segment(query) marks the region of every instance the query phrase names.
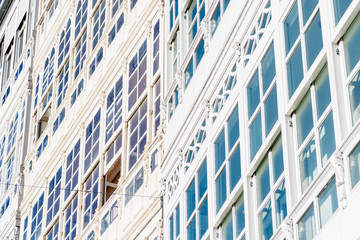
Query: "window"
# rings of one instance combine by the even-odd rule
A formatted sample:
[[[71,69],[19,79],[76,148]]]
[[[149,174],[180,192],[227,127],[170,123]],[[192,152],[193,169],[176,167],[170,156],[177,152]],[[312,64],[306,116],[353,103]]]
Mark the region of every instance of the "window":
[[[190,62],[185,71],[185,88],[187,87],[191,80],[193,76],[194,72],[198,66],[204,54],[205,49],[204,48],[204,41],[205,40],[201,39],[190,61]]]
[[[297,224],[298,234],[300,240],[313,239],[315,236],[331,217],[338,208],[338,203],[336,185],[334,176],[327,184],[317,197],[317,201],[312,204],[301,218]],[[315,211],[318,211],[318,214],[315,214]]]
[[[49,184],[49,187],[47,199],[47,214],[46,225],[48,225],[58,212],[60,207],[60,197],[61,183],[62,167],[60,167],[53,178],[51,180]]]
[[[49,9],[49,20],[53,15],[53,14],[55,11],[58,5],[58,0],[54,0],[52,4],[51,2],[51,5]]]
[[[123,76],[121,76],[117,82],[116,82],[114,87],[112,88],[107,96],[106,107],[107,105],[106,116],[106,128],[105,143],[107,143],[109,139],[113,136],[113,134],[118,128],[122,122],[123,110],[122,112],[123,90]]]
[[[129,64],[129,87],[128,91],[129,97],[129,102],[128,109],[129,111],[132,107],[140,97],[143,92],[145,91],[146,85],[146,73],[147,69],[146,62],[147,45],[147,41],[145,40]]]
[[[47,135],[43,138],[43,142],[41,142],[37,150],[37,154],[36,155],[38,159],[44,151],[48,144],[48,135]]]
[[[192,0],[189,5],[188,9],[187,9],[185,14],[186,14],[188,21],[188,46],[190,46],[196,35],[201,26],[201,22],[205,15],[205,0]]]
[[[24,100],[23,103],[21,113],[20,128],[20,132],[21,134],[24,128],[24,124],[25,112],[26,100]]]
[[[53,79],[54,75],[54,62],[55,48],[52,48],[51,52],[48,58],[46,58],[44,69],[42,85],[42,94],[43,96],[47,89]]]
[[[112,8],[111,13],[112,13],[111,17],[113,18],[120,6],[123,0],[112,0]]]
[[[170,48],[171,62],[171,70],[173,71],[168,71],[172,73],[171,78],[171,80],[174,79],[176,73],[180,67],[180,34],[179,29],[177,29],[171,42]]]
[[[133,9],[136,4],[138,0],[130,0],[131,5],[130,3],[130,9]]]
[[[100,234],[101,236],[107,229],[115,220],[119,213],[119,208],[118,203],[119,202],[115,201],[108,211],[105,214],[101,221],[101,225]]]
[[[153,136],[156,136],[157,134],[158,127],[160,126],[160,114],[161,96],[161,91],[160,80],[158,80],[153,87],[153,117],[154,115],[153,124]]]
[[[67,61],[67,62],[61,71],[60,74],[58,86],[57,106],[58,109],[61,104],[65,96],[68,86],[69,74],[69,61]]]
[[[125,207],[127,204],[137,192],[140,188],[142,185],[144,181],[144,173],[143,168],[140,168],[140,169],[136,174],[135,176],[126,187],[125,192]]]
[[[352,188],[354,188],[360,180],[360,144],[358,144],[349,156],[349,164],[350,168],[351,184]]]
[[[43,216],[43,209],[44,197],[44,193],[42,193],[38,200],[33,207],[32,212],[32,213],[31,234],[30,239],[40,239],[41,237],[42,220]]]
[[[47,235],[47,238],[45,239],[50,240],[58,240],[59,238],[59,222],[57,221],[52,227]]]
[[[221,131],[216,140],[214,144],[215,152],[215,174],[216,196],[216,211],[218,212],[240,179],[241,177],[240,155],[239,134],[239,119],[237,106],[228,119],[224,127]]]
[[[306,189],[314,179],[318,171],[318,166],[324,166],[336,148],[334,131],[333,116],[331,106],[331,100],[328,71],[327,70],[327,65],[322,70],[296,110],[296,117],[292,117],[296,123],[296,128],[293,128],[296,132],[298,149],[297,152],[300,164],[301,188],[304,192]],[[319,152],[320,159],[316,156]]]
[[[120,151],[122,147],[122,133],[120,133],[116,138],[114,141],[110,146],[107,152],[106,153],[106,164],[108,164],[115,158],[113,157],[117,158],[116,157]]]
[[[256,171],[256,183],[257,205],[257,211],[259,226],[259,233],[260,239],[270,239],[276,230],[287,215],[286,191],[285,186],[285,179],[283,157],[281,138],[278,138]]]
[[[14,164],[14,158],[15,158],[14,154],[12,154],[8,161],[6,165],[7,169],[6,172],[6,180],[5,191],[7,191],[12,183],[13,172]]]
[[[59,115],[55,120],[53,126],[53,136],[63,121],[64,120],[66,111],[65,112],[65,107],[64,107],[59,114]]]
[[[187,211],[186,218],[186,225],[187,239],[201,239],[208,230],[208,207],[207,176],[207,162],[206,158],[195,175],[186,191],[186,207]]]
[[[12,65],[12,56],[13,52],[12,47],[12,43],[8,48],[5,55],[5,59],[3,77],[3,84],[1,85],[5,86],[9,78],[10,74],[11,71],[13,66]]]
[[[75,23],[75,40],[84,26],[85,26],[87,19],[88,0],[79,0],[77,5]],[[85,38],[86,40],[86,37]]]
[[[83,229],[85,229],[89,223],[93,218],[96,210],[99,205],[99,192],[100,188],[99,179],[99,166],[97,166],[92,172],[88,179],[86,180],[84,188],[85,188],[84,199],[84,203],[83,224]]]
[[[65,200],[69,197],[72,191],[74,190],[78,183],[79,177],[79,170],[80,150],[80,146],[81,140],[79,139],[67,157],[66,164],[65,186],[65,190],[64,199]]]
[[[245,212],[243,195],[241,195],[236,202],[232,205],[230,210],[225,217],[220,226],[221,226],[221,233],[222,239],[239,239],[244,240],[245,238]],[[240,235],[240,238],[236,238],[239,237]]]
[[[160,56],[159,52],[160,48],[160,27],[160,20],[158,20],[155,25],[154,27],[153,44],[153,74],[154,76],[157,72],[159,68],[159,60]]]
[[[169,219],[170,230],[169,235],[170,233],[170,240],[179,240],[180,238],[180,204],[178,204],[175,209],[173,213],[171,215]]]
[[[36,79],[35,93],[34,100],[34,108],[36,108],[38,102],[39,94],[39,88],[40,76],[38,75]]]
[[[121,13],[121,14],[111,30],[108,35],[108,45],[110,45],[113,41],[115,37],[122,27],[124,23],[124,13]]]
[[[61,33],[59,45],[58,54],[58,66],[59,68],[61,64],[66,57],[69,52],[70,44],[71,25],[71,20],[70,17],[65,28]]]
[[[104,0],[100,3],[100,5],[96,11],[94,16],[93,19],[93,38],[92,49],[94,50],[102,35],[104,29],[105,23],[105,15],[106,1]]]
[[[26,19],[22,20],[21,25],[20,25],[18,30],[17,31],[16,48],[17,48],[16,53],[16,58],[15,63],[19,60],[23,51],[24,45],[24,35],[25,29],[24,31],[25,25],[25,20]]]
[[[1,140],[0,143],[0,169],[4,160],[5,154],[5,134],[2,138],[2,141],[1,138],[0,139]],[[1,173],[0,175],[1,177]]]
[[[76,195],[71,201],[65,211],[65,229],[64,234],[65,240],[68,240],[73,239],[76,237],[77,233],[77,227],[78,219],[77,221],[78,215],[78,195]]]
[[[147,100],[146,100],[142,102],[142,103],[130,120],[129,123],[130,134],[129,141],[130,142],[129,147],[129,165],[128,169],[131,170],[131,169],[135,164],[140,157],[143,152],[147,139]]]
[[[78,43],[75,48],[75,79],[76,79],[82,69],[83,69],[84,61],[86,57],[86,38],[87,40],[86,34],[86,30],[83,35],[81,37]]]
[[[175,24],[176,21],[178,16],[179,11],[178,9],[179,7],[178,0],[169,0],[169,16],[170,32]]]
[[[300,0],[295,3],[290,12],[285,20],[284,25],[285,43],[286,51],[287,73],[288,83],[289,99],[293,95],[303,78],[305,73],[311,66],[320,52],[323,46],[322,39],[322,35],[320,17],[317,1],[312,1]],[[298,15],[302,12],[302,16]],[[316,15],[312,13],[316,11]],[[305,35],[302,39],[301,35]],[[303,60],[307,60],[304,63]]]
[[[176,87],[169,100],[168,105],[168,117],[170,120],[173,115],[174,114],[179,102],[179,91],[177,87]]]
[[[1,207],[0,214],[0,218],[4,215],[10,204],[10,197],[7,197],[5,201]]]
[[[86,240],[95,240],[95,232],[93,231],[92,230],[88,236],[87,236]]]
[[[9,128],[8,141],[7,154],[9,154],[13,148],[15,144],[16,140],[17,130],[18,118],[18,114],[17,111],[13,120],[12,120]]]
[[[337,24],[340,20],[349,6],[351,4],[352,0],[333,0],[334,7],[335,19],[335,23]]]
[[[217,28],[220,22],[223,17],[225,11],[227,7],[230,2],[230,0],[219,0],[219,3],[218,3],[216,8],[211,18],[210,23],[210,29],[212,37],[214,35]]]
[[[101,109],[99,109],[97,113],[95,115],[93,119],[88,125],[86,129],[86,130],[85,150],[84,155],[85,160],[84,163],[84,173],[88,170],[91,165],[95,160],[99,153],[99,146],[100,126],[100,119]]]
[[[84,87],[84,80],[82,79],[81,78],[80,82],[79,82],[77,87],[73,92],[71,96],[71,107],[74,104],[81,93]]]
[[[251,162],[261,146],[263,141],[268,135],[278,119],[277,98],[276,83],[275,78],[276,74],[275,70],[274,47],[272,43],[259,65],[258,69],[253,76],[247,88],[248,111],[249,123],[250,150]]]
[[[27,238],[28,221],[28,216],[26,216],[26,218],[24,220],[23,225],[23,229],[22,240],[26,240]]]
[[[90,63],[89,72],[90,76],[94,73],[97,67],[101,61],[103,57],[103,48],[101,47],[98,51],[95,58],[93,60],[91,64]]]

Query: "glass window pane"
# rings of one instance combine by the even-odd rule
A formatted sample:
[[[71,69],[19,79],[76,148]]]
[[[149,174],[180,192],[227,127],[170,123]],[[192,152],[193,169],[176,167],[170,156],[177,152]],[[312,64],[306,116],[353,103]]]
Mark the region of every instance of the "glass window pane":
[[[211,35],[213,36],[221,19],[220,5],[218,5],[211,19],[210,23]]]
[[[282,182],[275,192],[275,204],[276,222],[276,228],[278,227],[287,215],[287,208],[286,197],[285,180],[282,181]]]
[[[272,152],[273,166],[273,171],[274,181],[275,183],[284,170],[283,155],[282,145],[281,138],[278,138],[273,148]]]
[[[360,118],[360,74],[360,70],[354,77],[350,83],[349,84],[348,88],[349,90],[350,104],[352,116],[352,121],[354,125]]]
[[[227,122],[228,128],[228,146],[228,151],[230,151],[238,139],[239,137],[239,121],[238,108],[236,107],[232,114],[229,118]]]
[[[315,227],[315,223],[314,208],[312,204],[311,206],[300,220],[298,224],[298,228],[299,240],[303,240],[314,239],[312,238],[316,235],[315,231],[316,231]]]
[[[257,190],[257,194],[258,206],[259,206],[268,194],[270,190],[270,181],[269,168],[268,159],[265,159],[261,164],[259,167],[259,168],[256,173]]]
[[[217,139],[215,143],[215,173],[217,172],[224,161],[225,159],[225,136],[224,129],[223,129]]]
[[[189,219],[195,208],[195,182],[193,179],[192,182],[186,192],[187,200],[187,219]]]
[[[338,207],[337,191],[336,186],[335,178],[333,178],[328,184],[324,190],[320,193],[319,197],[319,201],[320,221],[320,228],[322,228],[330,218],[336,210]]]
[[[198,66],[204,54],[204,40],[201,40],[195,52],[196,52],[196,67]]]
[[[284,23],[285,42],[286,46],[286,53],[288,53],[291,48],[298,37],[300,32],[299,28],[299,24],[298,11],[297,4],[296,1],[291,11],[287,17]]]
[[[300,157],[300,175],[301,179],[302,191],[303,191],[303,193],[313,180],[314,178],[317,174],[317,169],[316,152],[315,141],[313,138],[301,154]]]
[[[356,184],[360,181],[360,144],[358,144],[349,157],[349,161],[351,180],[352,188],[354,188]]]
[[[244,229],[245,227],[245,216],[244,203],[243,196],[242,196],[237,200],[236,205],[236,213],[235,211],[236,217],[236,236],[239,236]]]
[[[219,211],[225,201],[227,196],[226,191],[226,169],[224,168],[223,170],[216,181],[216,208],[217,212]]]
[[[261,65],[262,67],[262,72],[263,88],[263,92],[265,93],[273,80],[276,74],[275,67],[274,49],[274,45],[272,43],[262,61]]]
[[[345,56],[347,71],[348,76],[358,62],[360,58],[360,50],[359,46],[360,38],[360,14],[358,14],[355,19],[352,23],[347,31],[344,35],[344,37]]]
[[[296,111],[297,134],[298,144],[300,146],[309,133],[313,127],[313,119],[312,108],[310,98],[310,92],[308,92],[303,99],[298,108]]]
[[[275,86],[271,91],[271,92],[266,100],[264,104],[265,110],[265,124],[266,136],[268,135],[275,124],[278,118],[277,100],[277,96],[276,85]]]
[[[178,237],[180,233],[180,206],[178,203],[178,206],[176,208],[176,221],[175,225],[176,235],[175,237]]]
[[[200,200],[203,196],[205,193],[207,189],[207,163],[206,158],[200,169],[198,173],[198,178],[199,194],[198,199]]]
[[[207,198],[206,198],[200,208],[199,213],[200,214],[199,218],[200,234],[200,240],[203,235],[204,235],[208,228],[208,203]]]
[[[318,2],[318,0],[303,0],[302,1],[301,0],[302,4],[303,20],[304,26],[315,8]]]
[[[316,16],[305,34],[306,49],[307,63],[307,68],[309,69],[321,50],[323,46],[322,39],[321,27],[320,16],[319,11]]]
[[[257,70],[252,79],[247,89],[248,101],[248,108],[249,118],[250,118],[259,104],[260,100],[259,83],[259,74]]]
[[[353,0],[334,0],[334,4],[335,20],[336,24],[338,23],[345,12],[352,1]]]
[[[233,190],[237,183],[240,179],[241,175],[240,156],[240,146],[237,146],[237,147],[230,159],[229,161],[230,185],[230,192]]]
[[[254,120],[254,121],[250,127],[250,148],[251,160],[253,159],[261,145],[262,145],[262,138],[261,119],[261,115],[259,112],[258,114]]]
[[[272,218],[272,214],[271,203],[270,200],[264,207],[261,212],[259,216],[259,220],[260,238],[262,240],[266,240],[270,239],[273,234]]]
[[[329,114],[322,124],[319,129],[320,147],[322,164],[324,165],[333,153],[336,147],[333,121],[332,112],[329,113]]]
[[[234,239],[233,234],[233,230],[232,215],[232,211],[230,210],[225,219],[223,223],[222,224],[222,239],[226,239],[226,240],[230,239]]]
[[[196,240],[196,217],[194,217],[191,221],[188,227],[187,228],[187,239],[192,240]]]
[[[320,73],[318,77],[315,81],[316,102],[317,112],[317,119],[319,119],[321,115],[322,115],[324,111],[330,103],[331,101],[330,88],[329,81],[329,77],[328,73],[327,66],[325,66]]]
[[[291,97],[296,90],[303,78],[303,65],[302,60],[301,49],[300,44],[299,44],[287,64],[287,72],[288,82],[289,98],[291,98]]]

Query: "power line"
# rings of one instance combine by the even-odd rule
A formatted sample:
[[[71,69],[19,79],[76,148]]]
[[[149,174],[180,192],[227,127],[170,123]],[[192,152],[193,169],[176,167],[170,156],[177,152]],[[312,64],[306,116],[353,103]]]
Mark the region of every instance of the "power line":
[[[84,193],[90,193],[105,194],[109,195],[126,196],[124,197],[129,196],[133,197],[133,196],[137,197],[150,198],[156,199],[160,199],[161,197],[147,195],[135,194],[119,193],[111,192],[113,193],[100,191],[85,190],[75,189],[65,188],[61,188],[60,186],[60,190],[73,192]],[[31,188],[48,189],[50,188],[46,186],[30,185],[21,184],[13,183],[8,183],[0,182],[0,184],[5,185],[11,185],[17,187],[19,186]]]

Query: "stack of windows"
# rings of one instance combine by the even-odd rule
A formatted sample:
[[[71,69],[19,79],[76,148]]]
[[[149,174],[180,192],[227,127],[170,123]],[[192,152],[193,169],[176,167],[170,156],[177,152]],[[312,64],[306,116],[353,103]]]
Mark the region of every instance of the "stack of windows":
[[[83,224],[83,228],[84,230],[93,218],[96,210],[99,205],[99,193],[100,189],[99,178],[99,166],[96,166],[96,167],[92,172],[88,179],[86,181],[84,185],[85,192],[84,197],[84,201]]]
[[[47,240],[58,240],[59,236],[58,233],[59,235],[59,222],[57,221],[52,227],[47,235]]]
[[[92,49],[94,49],[99,41],[102,35],[104,29],[105,23],[106,1],[104,0],[100,3],[100,5],[96,11],[94,16],[93,17],[93,38]]]
[[[52,48],[50,55],[45,61],[43,78],[42,85],[42,95],[46,92],[47,88],[50,84],[53,79],[54,75],[54,62],[55,48]]]
[[[180,238],[180,205],[178,204],[175,209],[173,213],[171,215],[169,220],[170,228],[170,233],[169,231],[170,236],[170,240],[179,240]]]
[[[42,193],[38,200],[35,204],[32,210],[32,215],[31,232],[30,239],[40,239],[41,237],[42,224],[44,199],[44,193]]]
[[[153,88],[153,106],[154,104],[153,111],[154,117],[153,130],[154,136],[156,136],[158,128],[160,125],[160,112],[161,96],[161,92],[160,88],[161,88],[160,84],[160,80],[158,80]]]
[[[77,6],[75,22],[75,39],[77,39],[77,37],[80,33],[80,32],[85,25],[87,20],[88,1],[89,0],[79,0]]]
[[[99,109],[92,120],[87,127],[86,130],[85,150],[84,155],[85,160],[84,161],[84,173],[88,170],[91,165],[95,160],[99,153],[99,147],[100,127],[100,119],[101,109]]]
[[[111,17],[115,17],[114,16],[119,8],[123,0],[112,0],[112,8],[111,13],[112,13]]]
[[[153,44],[153,74],[154,76],[157,72],[159,68],[160,48],[160,20],[158,20],[155,25],[154,27]]]
[[[245,212],[243,195],[241,195],[231,207],[230,211],[228,212],[223,221],[221,224],[221,233],[222,239],[238,239],[245,240]]]
[[[123,90],[123,77],[121,76],[109,93],[107,97],[106,106],[107,106],[106,113],[106,126],[105,143],[107,143],[113,135],[113,134],[119,127],[122,122],[123,110],[122,112]]]
[[[9,131],[8,140],[7,154],[9,154],[15,144],[16,140],[17,127],[18,117],[18,113],[16,113],[14,118],[10,125]]]
[[[84,63],[86,56],[86,45],[87,37],[86,30],[81,37],[75,48],[75,79],[76,79],[82,69],[83,69]]]
[[[67,157],[66,166],[65,187],[65,191],[64,200],[66,200],[77,185],[78,184],[79,176],[79,169],[80,149],[80,139],[79,139]]]
[[[71,201],[65,211],[65,227],[64,236],[65,240],[68,240],[73,239],[76,237],[77,233],[77,227],[78,221],[77,223],[78,215],[78,195],[76,195]]]
[[[69,52],[70,46],[70,41],[71,23],[71,19],[69,19],[67,23],[66,27],[61,33],[59,46],[58,53],[58,66],[59,68],[61,64],[66,57]]]
[[[49,184],[49,187],[47,199],[48,199],[47,206],[47,214],[46,225],[48,225],[58,212],[60,207],[60,197],[61,183],[62,167],[60,167],[53,178],[52,179]]]
[[[61,71],[60,74],[58,86],[57,106],[58,107],[60,106],[62,102],[65,97],[66,92],[69,84],[68,85],[69,75],[69,61],[67,61],[65,65]]]
[[[230,2],[230,0],[219,0],[219,3],[218,3],[216,8],[211,18],[210,23],[210,29],[212,37],[214,35],[217,28],[221,20],[222,19],[226,9]]]

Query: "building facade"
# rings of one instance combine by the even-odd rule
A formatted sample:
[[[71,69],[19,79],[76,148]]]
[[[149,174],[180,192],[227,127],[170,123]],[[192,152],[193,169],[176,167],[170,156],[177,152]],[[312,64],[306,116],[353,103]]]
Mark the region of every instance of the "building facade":
[[[360,230],[357,226],[360,192],[360,87],[359,82],[360,62],[360,0],[86,0],[20,0],[0,2],[0,98],[0,168],[1,186],[0,239],[198,239],[360,239]]]

